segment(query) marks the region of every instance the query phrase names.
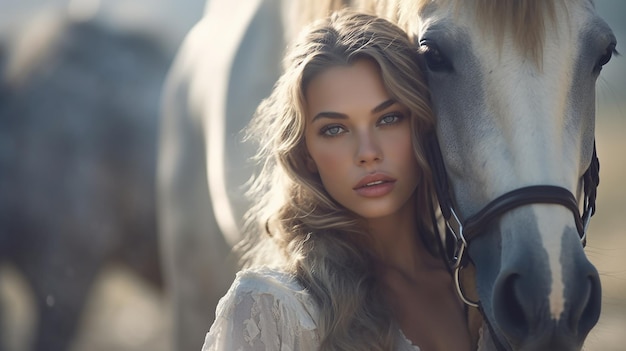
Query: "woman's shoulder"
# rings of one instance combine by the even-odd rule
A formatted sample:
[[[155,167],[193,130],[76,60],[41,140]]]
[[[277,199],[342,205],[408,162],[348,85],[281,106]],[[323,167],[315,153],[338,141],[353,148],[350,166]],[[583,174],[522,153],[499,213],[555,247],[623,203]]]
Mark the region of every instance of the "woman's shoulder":
[[[239,293],[247,293],[252,292],[260,294],[268,294],[273,295],[277,298],[282,299],[289,299],[294,298],[303,303],[308,303],[312,300],[309,293],[297,279],[295,275],[280,269],[261,266],[263,267],[257,267],[245,269],[237,273],[235,280],[232,287]]]
[[[283,270],[263,266],[244,269],[238,272],[231,288],[240,293],[252,292],[265,293],[276,295],[301,296],[308,297],[308,293],[304,287],[300,284],[295,276]]]
[[[294,275],[283,270],[263,266],[245,269],[238,272],[225,298],[229,297],[237,301],[242,299],[251,297],[255,300],[270,297],[270,300],[279,304],[300,314],[306,314],[313,320],[317,320],[318,310],[310,294],[297,279]]]

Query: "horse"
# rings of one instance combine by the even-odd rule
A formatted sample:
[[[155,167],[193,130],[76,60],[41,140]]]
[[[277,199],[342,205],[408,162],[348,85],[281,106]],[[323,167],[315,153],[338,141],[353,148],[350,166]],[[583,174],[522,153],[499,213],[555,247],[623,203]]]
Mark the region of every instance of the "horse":
[[[600,316],[601,288],[597,270],[585,255],[586,229],[595,204],[599,167],[594,145],[595,105],[595,83],[602,68],[616,51],[616,39],[606,22],[599,17],[591,0],[465,1],[458,0],[304,1],[254,0],[234,7],[226,1],[210,0],[203,19],[188,33],[165,82],[157,179],[160,235],[168,288],[172,290],[176,350],[197,349],[212,320],[215,304],[233,278],[237,266],[229,249],[239,241],[245,204],[242,187],[255,169],[245,161],[254,153],[249,145],[241,143],[239,131],[246,125],[260,100],[267,96],[280,72],[279,62],[286,43],[304,23],[344,6],[375,13],[401,25],[418,43],[425,63],[437,125],[429,147],[441,210],[448,228],[443,236],[460,298],[474,308],[494,350],[579,350]]]
[[[156,153],[159,103],[162,83],[173,57],[157,41],[142,34],[117,31],[94,21],[76,22],[64,12],[47,12],[27,22],[2,44],[0,67],[0,258],[1,264],[11,264],[25,279],[32,293],[36,324],[29,350],[52,351],[68,350],[74,338],[93,284],[107,265],[114,263],[130,270],[161,292],[163,284],[156,230],[155,185]],[[0,349],[7,347],[0,340]]]

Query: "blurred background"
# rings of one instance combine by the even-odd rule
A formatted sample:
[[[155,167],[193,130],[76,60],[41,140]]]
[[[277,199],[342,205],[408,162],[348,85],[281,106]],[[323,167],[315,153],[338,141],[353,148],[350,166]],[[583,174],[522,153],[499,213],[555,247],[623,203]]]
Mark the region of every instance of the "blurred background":
[[[204,12],[203,0],[0,0],[0,68],[0,76],[9,77],[12,89],[0,88],[0,116],[27,116],[20,119],[0,119],[0,308],[0,341],[8,351],[29,351],[37,308],[69,305],[76,301],[84,301],[83,312],[67,310],[78,315],[77,336],[66,348],[73,351],[117,350],[122,351],[169,351],[171,338],[167,302],[164,296],[153,222],[154,152],[159,93],[168,67],[185,34]],[[626,234],[623,221],[626,215],[626,58],[618,55],[604,69],[597,85],[597,144],[601,167],[597,211],[591,222],[586,252],[600,272],[603,286],[603,310],[600,321],[588,338],[585,350],[626,350]],[[596,0],[596,7],[618,36],[618,51],[626,53],[626,3],[622,0]],[[66,301],[51,291],[42,296],[33,293],[25,276],[39,278],[42,291],[47,281],[64,282],[78,292]],[[37,215],[38,224],[15,215],[7,204],[19,197],[19,205]],[[50,108],[68,108],[62,104],[72,104],[72,115],[51,122],[44,117]],[[26,274],[3,260],[7,257],[24,261]],[[77,228],[93,234],[84,243],[71,232]],[[103,211],[96,199],[106,199],[118,212]],[[64,267],[62,277],[47,274],[46,268]],[[43,174],[27,188],[19,180]],[[70,102],[58,101],[56,93],[76,96]],[[65,267],[64,261],[79,258],[80,267]],[[86,114],[96,116],[89,125],[80,122]],[[12,170],[2,166],[16,163],[16,155],[20,156],[17,169]],[[45,150],[45,161],[32,155]],[[65,162],[62,169],[55,169],[55,160]],[[36,234],[39,227],[47,229],[47,235]],[[18,59],[6,57],[12,52],[19,52]],[[17,240],[10,232],[26,233]],[[76,21],[70,26],[66,20],[68,14]],[[36,135],[29,134],[34,124],[38,126]],[[28,249],[35,241],[41,245],[33,250]],[[125,231],[136,233],[122,237],[118,233]],[[43,306],[32,305],[33,300],[42,301]],[[76,78],[76,85],[63,84]],[[32,142],[21,145],[25,137]]]

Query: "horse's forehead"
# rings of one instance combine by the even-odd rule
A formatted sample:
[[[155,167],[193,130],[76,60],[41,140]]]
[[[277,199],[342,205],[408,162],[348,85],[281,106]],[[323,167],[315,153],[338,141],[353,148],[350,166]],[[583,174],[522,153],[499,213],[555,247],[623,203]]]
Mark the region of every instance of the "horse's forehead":
[[[534,28],[535,36],[526,37],[517,35],[519,22],[506,26],[501,23],[508,20],[514,22],[520,19],[505,18],[490,24],[482,23],[491,17],[478,16],[479,9],[471,6],[472,1],[457,3],[453,1],[443,1],[439,6],[431,5],[422,8],[418,34],[420,38],[432,38],[443,52],[448,55],[470,55],[475,58],[477,74],[482,75],[500,71],[503,76],[501,80],[492,75],[488,80],[491,84],[518,76],[529,84],[545,87],[564,87],[571,77],[585,45],[584,32],[588,32],[593,17],[597,16],[590,3],[581,1],[564,2],[552,9],[557,12],[545,15],[543,22],[538,21],[534,23],[541,23],[541,28]],[[495,87],[493,92],[505,94],[510,91]],[[542,15],[540,11],[528,12],[537,16]],[[551,10],[546,6],[545,11]]]
[[[536,46],[542,47],[544,34],[556,36],[567,34],[576,34],[592,17],[596,16],[593,0],[573,0],[569,1],[553,0],[545,0],[537,1],[536,5],[523,7],[514,0],[501,0],[496,4],[508,4],[508,6],[485,6],[486,1],[433,0],[435,1],[418,1],[418,6],[404,8],[404,13],[411,12],[419,16],[401,16],[402,24],[411,32],[423,37],[424,33],[434,26],[460,29],[472,38],[479,39],[483,42],[496,43],[502,43],[501,36],[507,36],[513,41],[515,46],[521,46],[522,50],[534,50]]]

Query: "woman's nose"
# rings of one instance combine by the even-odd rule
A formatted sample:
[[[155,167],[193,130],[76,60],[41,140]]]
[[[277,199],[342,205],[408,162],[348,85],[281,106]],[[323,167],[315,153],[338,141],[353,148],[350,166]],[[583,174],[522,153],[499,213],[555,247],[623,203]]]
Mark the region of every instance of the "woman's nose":
[[[382,150],[376,137],[372,132],[368,132],[366,133],[360,133],[358,140],[358,149],[356,157],[357,163],[361,165],[376,162],[382,161],[383,157]]]

